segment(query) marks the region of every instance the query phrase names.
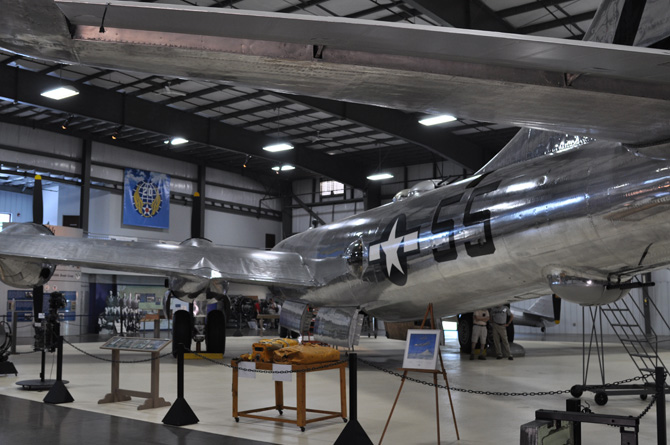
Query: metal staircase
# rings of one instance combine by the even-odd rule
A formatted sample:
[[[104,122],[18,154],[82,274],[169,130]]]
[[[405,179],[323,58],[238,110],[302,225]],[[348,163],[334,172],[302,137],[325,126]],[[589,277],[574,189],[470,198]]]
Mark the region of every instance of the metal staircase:
[[[598,405],[606,405],[609,395],[639,395],[644,401],[648,394],[654,394],[656,368],[662,368],[667,376],[668,369],[659,356],[659,347],[670,345],[670,337],[659,338],[656,331],[648,321],[652,319],[659,330],[664,324],[670,332],[670,327],[666,319],[648,294],[646,288],[651,279],[647,278],[646,283],[642,285],[643,296],[641,305],[631,293],[610,305],[583,307],[583,380],[581,385],[576,385],[571,388],[571,394],[578,399],[585,390],[595,392],[595,400]],[[643,380],[644,384],[617,384],[606,387],[603,332],[603,318],[608,322],[640,373],[640,377],[628,380]],[[598,362],[601,384],[587,385],[591,357],[594,350]],[[586,314],[588,309],[592,324],[588,342],[587,343]],[[670,389],[666,380],[665,389]]]
[[[657,332],[650,324],[642,326],[639,321],[649,320],[653,316],[670,330],[670,326],[665,318],[651,298],[645,292],[641,304],[630,294],[622,299],[601,308],[602,312],[642,376],[646,376],[654,372],[656,367],[661,367],[668,371],[658,354],[660,345],[668,344],[670,338],[659,339]]]

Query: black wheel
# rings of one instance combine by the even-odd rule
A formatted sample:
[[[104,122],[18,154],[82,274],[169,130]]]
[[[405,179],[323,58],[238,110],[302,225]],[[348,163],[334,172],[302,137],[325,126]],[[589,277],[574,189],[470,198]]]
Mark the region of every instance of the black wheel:
[[[608,397],[606,393],[604,392],[597,392],[595,395],[595,401],[598,405],[602,406],[606,404],[608,400]]]
[[[283,415],[283,410],[278,410],[279,414],[279,415]]]
[[[648,395],[646,394],[640,394],[639,396],[642,401],[643,399],[643,401],[647,399]]]
[[[226,320],[224,314],[221,310],[212,310],[207,315],[205,330],[205,340],[208,353],[218,353],[225,354],[226,338]]]
[[[239,417],[235,417],[236,424],[237,423],[239,423]]]
[[[348,419],[347,418],[343,418],[343,422],[346,423],[348,422]]]
[[[570,390],[570,394],[575,398],[580,398],[583,393],[583,389],[581,385],[573,385]]]
[[[305,431],[305,427],[300,427],[302,433],[303,432]]]
[[[471,342],[472,332],[472,313],[467,313],[465,314],[460,314],[458,317],[457,331],[460,348],[462,353],[470,353],[472,348]]]
[[[190,351],[192,336],[192,316],[190,312],[185,310],[177,310],[173,316],[173,332],[172,351],[173,357],[177,357],[177,344],[183,344],[186,349]]]

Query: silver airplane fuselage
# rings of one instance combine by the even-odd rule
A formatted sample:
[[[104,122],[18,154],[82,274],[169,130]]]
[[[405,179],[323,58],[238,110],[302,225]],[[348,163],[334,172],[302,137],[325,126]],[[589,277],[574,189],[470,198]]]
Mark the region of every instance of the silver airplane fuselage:
[[[542,156],[412,196],[348,218],[340,222],[312,229],[284,240],[275,249],[300,253],[319,285],[307,290],[282,289],[286,297],[303,299],[317,306],[355,305],[375,316],[388,321],[416,319],[424,316],[428,303],[432,303],[437,314],[444,316],[466,312],[519,298],[532,298],[549,293],[552,280],[561,297],[583,304],[603,304],[618,298],[622,292],[615,286],[638,273],[670,264],[670,220],[668,216],[670,193],[670,161],[657,159],[633,152],[619,144],[594,141],[580,147]],[[613,291],[607,290],[608,283],[615,287]]]

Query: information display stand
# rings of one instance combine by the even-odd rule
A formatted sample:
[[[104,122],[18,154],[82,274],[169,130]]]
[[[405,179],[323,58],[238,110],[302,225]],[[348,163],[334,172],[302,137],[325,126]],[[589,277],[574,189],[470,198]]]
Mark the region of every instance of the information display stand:
[[[439,374],[443,375],[445,381],[450,403],[451,409],[457,440],[460,440],[460,437],[457,425],[455,413],[449,385],[441,354],[438,347],[438,356],[441,370],[432,369],[400,368],[403,372],[401,383],[379,442],[379,445],[381,445],[397,403],[405,381],[409,372],[417,372],[433,374],[433,385],[435,389],[436,418],[437,436],[437,444],[441,444],[440,433],[440,427],[438,383],[437,376]],[[423,329],[429,319],[433,331],[436,325],[435,323],[432,303],[430,303],[427,310],[420,328]]]
[[[170,406],[170,402],[168,402],[158,395],[159,389],[159,378],[160,352],[172,341],[168,339],[121,337],[114,337],[101,346],[101,349],[107,349],[112,351],[112,363],[111,392],[105,395],[103,399],[99,400],[97,404],[111,403],[123,401],[127,401],[134,397],[146,398],[145,402],[137,408],[139,410]],[[146,352],[151,353],[151,388],[150,392],[144,392],[119,388],[120,374],[120,351]]]
[[[242,411],[238,411],[238,379],[239,375],[238,366],[239,360],[232,360],[231,364],[233,368],[233,382],[232,386],[233,398],[233,416],[237,422],[242,417],[296,424],[304,432],[306,424],[329,419],[340,417],[346,422],[347,413],[346,400],[346,376],[345,369],[348,362],[334,362],[331,367],[326,363],[318,363],[307,365],[292,365],[292,371],[296,371],[296,407],[284,406],[283,395],[283,381],[275,381],[275,405],[266,407]],[[340,411],[326,411],[306,408],[306,373],[326,370],[339,369],[340,379]],[[271,410],[277,410],[281,415],[285,409],[296,411],[297,416],[296,420],[257,415],[253,413]],[[273,363],[254,362],[257,370],[273,370]],[[325,415],[311,419],[306,418],[307,412]]]

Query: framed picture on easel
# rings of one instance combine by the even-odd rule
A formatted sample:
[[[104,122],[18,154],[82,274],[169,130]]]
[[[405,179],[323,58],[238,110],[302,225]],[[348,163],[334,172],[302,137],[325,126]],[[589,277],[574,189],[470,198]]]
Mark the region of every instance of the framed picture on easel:
[[[407,335],[403,366],[404,369],[436,370],[437,358],[439,353],[439,349],[441,330],[409,329]]]

